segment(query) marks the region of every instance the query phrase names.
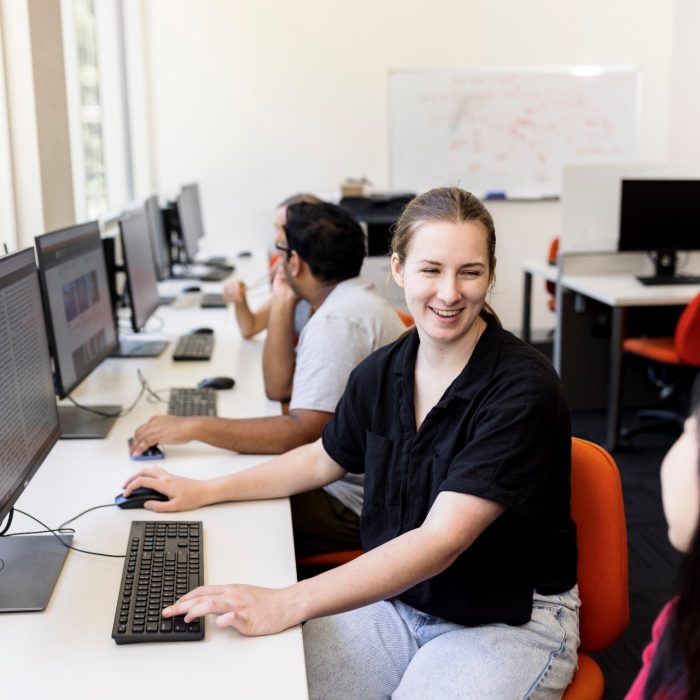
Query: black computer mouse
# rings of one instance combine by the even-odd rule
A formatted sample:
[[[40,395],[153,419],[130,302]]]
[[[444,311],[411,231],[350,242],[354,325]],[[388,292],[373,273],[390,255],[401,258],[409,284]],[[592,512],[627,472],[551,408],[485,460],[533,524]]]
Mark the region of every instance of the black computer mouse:
[[[150,500],[163,501],[168,501],[169,499],[166,495],[152,489],[144,487],[141,487],[134,490],[129,496],[125,497],[123,493],[115,497],[115,504],[123,509],[139,508],[143,508],[145,502]]]
[[[201,287],[196,285],[186,286],[182,291],[185,293],[201,292]]]
[[[205,335],[210,335],[214,333],[213,329],[209,327],[200,327],[190,330],[186,335],[196,335],[200,334]]]
[[[242,250],[238,253],[238,257],[243,258],[251,257],[252,256],[252,252],[248,250]]]
[[[196,385],[200,388],[211,388],[219,390],[231,389],[235,385],[235,381],[233,378],[225,376],[217,376],[204,379]]]

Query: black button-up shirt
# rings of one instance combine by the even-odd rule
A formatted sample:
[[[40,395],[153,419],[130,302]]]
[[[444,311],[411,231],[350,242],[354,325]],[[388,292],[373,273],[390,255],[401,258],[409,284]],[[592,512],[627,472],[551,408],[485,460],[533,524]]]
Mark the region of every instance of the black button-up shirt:
[[[571,439],[570,416],[562,388],[554,369],[541,354],[500,327],[491,317],[485,316],[488,323],[467,365],[416,430],[414,399],[414,374],[419,339],[416,330],[371,355],[354,370],[334,416],[323,432],[323,445],[329,456],[349,472],[365,474],[365,492],[361,522],[362,544],[367,551],[421,525],[440,491],[467,493],[492,500],[507,508],[448,569],[397,596],[404,602],[423,611],[466,626],[495,622],[523,624],[530,619],[534,588],[545,595],[569,590],[576,582],[576,529],[570,517],[570,479]]]

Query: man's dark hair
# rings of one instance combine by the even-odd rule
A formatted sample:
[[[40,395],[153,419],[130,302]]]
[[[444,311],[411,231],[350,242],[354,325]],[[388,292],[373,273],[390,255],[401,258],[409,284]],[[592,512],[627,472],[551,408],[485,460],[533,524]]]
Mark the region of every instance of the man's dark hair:
[[[285,227],[287,246],[298,254],[309,266],[314,277],[325,282],[339,282],[359,275],[365,253],[365,236],[359,224],[348,211],[339,206],[325,202],[316,204],[300,203],[290,205],[287,210],[287,222]]]

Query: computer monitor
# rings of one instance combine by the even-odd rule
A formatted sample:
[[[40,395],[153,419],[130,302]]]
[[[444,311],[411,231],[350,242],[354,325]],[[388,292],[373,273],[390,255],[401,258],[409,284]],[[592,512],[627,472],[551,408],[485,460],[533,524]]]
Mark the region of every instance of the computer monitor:
[[[204,235],[204,229],[199,196],[199,189],[197,184],[189,184],[183,186],[177,199],[178,213],[181,237],[181,242],[189,262],[194,262],[198,247],[198,242]]]
[[[53,358],[56,390],[60,398],[65,398],[107,357],[119,346],[98,221],[70,227],[38,236],[35,240],[39,267],[39,275],[49,338]],[[81,407],[71,406],[58,407],[62,438],[100,438],[106,435],[121,409],[119,405]]]
[[[167,236],[163,220],[163,214],[156,194],[145,200],[144,205],[144,209],[148,225],[148,230],[154,263],[155,273],[158,280],[166,280],[170,275],[171,271],[170,242]]]
[[[119,223],[126,276],[126,290],[131,311],[132,328],[136,332],[143,330],[146,323],[159,306],[159,297],[146,216],[144,210],[139,208],[120,216]],[[156,355],[163,351],[167,345],[167,341],[147,341],[147,344]]]
[[[650,253],[655,265],[655,275],[651,277],[639,277],[640,281],[649,284],[695,283],[695,278],[676,275],[677,251],[700,250],[700,180],[673,180],[623,179],[621,184],[620,221],[618,250],[622,252],[633,251]]]
[[[33,250],[29,248],[0,258],[0,527],[49,453],[59,437],[59,423],[53,385],[47,336]],[[51,533],[46,535],[0,536],[0,612],[40,610],[46,607],[68,551]],[[67,545],[72,536],[60,536]]]

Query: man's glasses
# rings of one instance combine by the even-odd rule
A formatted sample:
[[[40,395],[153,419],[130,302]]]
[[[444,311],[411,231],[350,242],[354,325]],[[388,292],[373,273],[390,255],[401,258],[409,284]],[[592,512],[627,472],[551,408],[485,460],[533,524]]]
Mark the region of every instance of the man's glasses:
[[[275,242],[274,247],[277,250],[286,253],[288,257],[292,253],[292,249],[277,242]]]

